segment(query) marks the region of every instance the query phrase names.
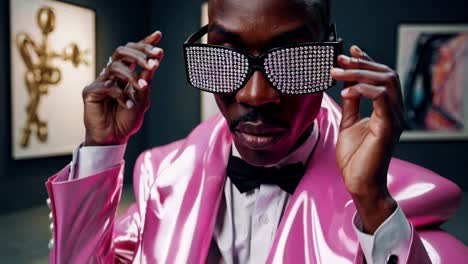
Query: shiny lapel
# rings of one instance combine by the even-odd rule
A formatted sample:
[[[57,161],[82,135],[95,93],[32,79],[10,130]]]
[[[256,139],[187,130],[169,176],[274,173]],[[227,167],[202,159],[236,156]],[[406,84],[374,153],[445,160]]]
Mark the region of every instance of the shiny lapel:
[[[355,209],[350,196],[346,191],[336,164],[334,146],[337,140],[340,116],[337,108],[322,108],[317,120],[320,128],[320,138],[314,154],[309,162],[306,173],[290,200],[281,221],[267,263],[352,263],[357,249],[356,236],[352,227],[351,222]],[[335,104],[325,95],[323,105]]]
[[[181,147],[167,157],[171,157],[169,161],[159,161],[171,163],[158,173],[154,184],[151,188],[145,216],[145,228],[142,241],[142,249],[138,257],[140,263],[204,263],[206,258],[212,237],[215,222],[225,179],[225,170],[231,148],[231,137],[223,118],[218,116],[202,124],[190,134]]]

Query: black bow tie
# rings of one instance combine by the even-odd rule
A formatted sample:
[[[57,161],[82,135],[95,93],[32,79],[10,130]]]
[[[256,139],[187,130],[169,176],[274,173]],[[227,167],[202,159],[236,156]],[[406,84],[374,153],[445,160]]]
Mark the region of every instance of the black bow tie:
[[[272,167],[259,167],[251,165],[239,158],[231,155],[227,168],[227,175],[240,192],[243,193],[254,189],[258,187],[262,184],[273,184],[277,185],[285,191],[291,194],[293,193],[305,172],[305,166],[301,163],[297,163],[284,166],[280,168]]]

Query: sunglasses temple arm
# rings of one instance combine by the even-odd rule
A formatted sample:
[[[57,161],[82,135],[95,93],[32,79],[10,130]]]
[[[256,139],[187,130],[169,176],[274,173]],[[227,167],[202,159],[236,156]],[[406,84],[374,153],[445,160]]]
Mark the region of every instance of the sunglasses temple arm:
[[[337,37],[336,26],[334,23],[332,24],[329,25],[327,36],[328,40],[327,38],[325,41],[336,42],[338,41]]]
[[[200,40],[208,31],[208,24],[204,26],[203,26],[199,31],[193,34],[186,40],[185,44],[192,44]]]

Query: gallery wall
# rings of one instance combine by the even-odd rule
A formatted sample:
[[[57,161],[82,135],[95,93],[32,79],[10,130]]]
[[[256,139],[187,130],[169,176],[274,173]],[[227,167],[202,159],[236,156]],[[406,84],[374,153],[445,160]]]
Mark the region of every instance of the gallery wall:
[[[337,24],[339,34],[345,41],[348,47],[352,44],[357,44],[361,47],[376,60],[395,68],[397,55],[397,29],[399,24],[404,23],[442,24],[455,23],[468,23],[467,1],[461,0],[404,0],[382,1],[368,0],[332,1],[332,18]],[[396,157],[410,161],[428,168],[454,181],[464,189],[468,191],[468,174],[466,170],[468,162],[468,140],[463,141],[417,141],[400,143],[395,152]],[[368,103],[363,106],[363,113],[370,113],[371,105]],[[336,99],[340,91],[336,89],[331,92]],[[464,91],[468,92],[468,88]]]
[[[181,45],[188,36],[199,28],[201,1],[164,0],[149,0],[111,1],[74,0],[69,2],[96,9],[97,17],[97,67],[98,71],[105,65],[107,58],[117,46],[140,38],[158,28],[164,35],[160,46],[165,49],[165,58],[154,79],[151,96],[152,102],[141,131],[130,141],[126,157],[126,175],[130,177],[134,162],[139,152],[145,148],[165,144],[183,137],[200,121],[200,94],[186,83]],[[377,60],[392,67],[396,65],[396,39],[397,25],[403,22],[430,23],[468,22],[466,0],[417,0],[407,1],[403,0],[385,1],[366,0],[338,1],[334,0],[332,6],[332,16],[337,25],[339,34],[345,41],[348,46],[354,43],[358,44]],[[0,0],[0,179],[0,214],[42,203],[47,196],[43,183],[48,177],[62,168],[71,161],[71,156],[15,161],[11,159],[10,94],[8,0]],[[468,162],[468,141],[443,141],[427,142],[402,142],[395,151],[396,156],[416,163],[429,168],[454,181],[468,191],[468,173],[463,170]],[[369,113],[371,104],[363,104],[363,113]],[[339,88],[329,92],[335,98],[339,98]],[[126,183],[132,182],[127,178]]]
[[[188,134],[200,121],[200,93],[188,85],[185,73],[182,45],[189,35],[197,31],[200,27],[200,11],[201,1],[190,1],[178,0],[164,1],[158,0],[156,1],[150,0],[149,19],[149,25],[151,29],[160,29],[163,33],[163,38],[160,45],[165,50],[164,59],[159,69],[155,74],[152,87],[151,98],[152,104],[145,120],[146,132],[146,142],[148,146],[162,145],[181,138]]]
[[[71,155],[58,157],[17,160],[11,158],[11,117],[9,54],[9,0],[0,0],[0,127],[0,201],[0,214],[27,207],[40,203],[44,203],[47,195],[44,185],[47,178],[57,172],[71,161]],[[96,10],[96,37],[97,71],[99,72],[106,63],[108,58],[116,47],[129,41],[143,38],[148,31],[148,16],[144,15],[149,2],[145,0],[121,1],[117,4],[113,1],[73,0],[68,2]],[[128,162],[126,169],[127,175],[131,175],[133,168],[133,162],[143,146],[144,136],[139,135],[130,141],[126,155]],[[58,109],[65,114],[73,109]]]

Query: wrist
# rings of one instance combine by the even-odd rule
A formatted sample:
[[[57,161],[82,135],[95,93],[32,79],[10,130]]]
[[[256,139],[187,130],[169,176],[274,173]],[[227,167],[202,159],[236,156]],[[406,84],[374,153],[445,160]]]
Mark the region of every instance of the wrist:
[[[85,137],[85,139],[83,143],[83,146],[102,146],[119,145],[126,144],[128,140],[128,138],[123,139],[119,139],[112,137],[108,137],[98,138],[91,136],[87,133]]]
[[[386,189],[372,194],[362,195],[353,194],[352,197],[358,213],[360,217],[363,224],[363,232],[370,234],[373,234],[382,223],[389,217],[393,214],[396,209],[398,205],[397,203],[389,193]]]

